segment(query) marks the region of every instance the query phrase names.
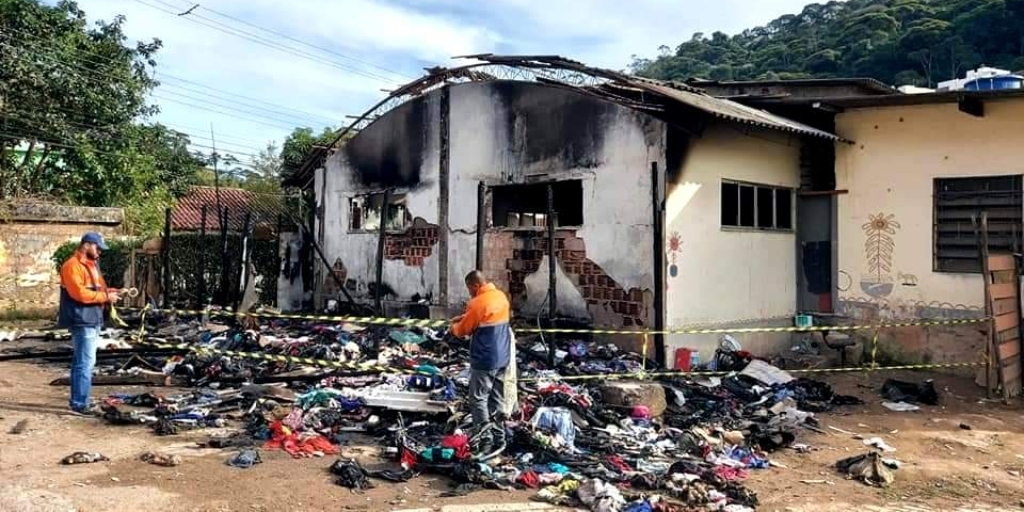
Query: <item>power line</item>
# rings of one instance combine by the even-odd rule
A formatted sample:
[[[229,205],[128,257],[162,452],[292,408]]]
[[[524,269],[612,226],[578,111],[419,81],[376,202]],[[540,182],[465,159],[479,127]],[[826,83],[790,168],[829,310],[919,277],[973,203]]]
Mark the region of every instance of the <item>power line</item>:
[[[331,66],[355,74],[384,82],[390,85],[397,85],[397,81],[357,68],[317,56],[308,52],[304,52],[243,30],[237,29],[198,14],[191,14],[182,18],[207,27],[223,33],[237,37],[311,61]],[[176,12],[152,4],[144,0],[135,0],[136,2],[165,13],[177,16]],[[154,0],[163,5],[178,9],[178,7],[161,0]]]
[[[200,6],[201,9],[230,20],[236,21],[243,24],[289,40],[297,43],[350,61],[369,66],[394,75],[405,80],[413,80],[416,79],[403,73],[343,54],[337,52],[330,49],[303,41],[293,37],[287,34],[263,27],[233,16],[214,10],[204,6]]]
[[[289,119],[285,119],[222,103],[209,100],[174,91],[168,90],[162,92],[184,97],[191,100],[210,104],[252,116],[286,125],[289,130],[307,123]],[[121,78],[108,73],[84,67],[78,64],[65,61],[51,55],[40,55],[39,57],[64,66],[80,70],[94,76],[87,76],[79,72],[76,76],[99,83],[104,83],[99,81],[97,77],[105,77],[117,80],[122,80]],[[110,69],[110,67],[86,58],[81,58],[86,62],[94,64],[102,68]],[[12,48],[18,49],[11,44],[0,42],[0,44]],[[25,62],[33,62],[24,57],[16,57]],[[234,116],[239,119],[254,122],[250,119]],[[260,108],[247,105],[240,103],[251,108]],[[225,115],[231,114],[220,112]]]
[[[262,109],[298,119],[304,117],[319,118],[322,119],[311,124],[318,124],[331,125],[334,121],[329,117],[246,96],[235,92],[217,88],[191,80],[168,74],[160,74],[154,69],[154,77],[161,80],[164,78],[193,85],[219,93],[230,95],[231,98],[225,98],[221,95],[215,95],[197,91],[188,87],[176,84],[160,84],[169,87],[175,87],[244,105],[251,108],[255,106],[232,99],[236,97],[290,111],[296,114],[274,111],[270,109]],[[81,58],[85,61],[112,70],[115,58],[99,54],[88,50],[77,48],[76,51],[97,57],[106,64],[91,59]],[[56,46],[51,46],[42,41],[30,42],[23,39],[21,43],[35,48],[56,49]],[[4,29],[26,36],[33,36],[24,30],[14,29]],[[90,72],[96,72],[93,70],[77,66]],[[302,120],[306,122],[311,120]]]
[[[81,145],[68,146],[60,143],[69,143],[69,141],[62,139],[58,142],[52,142],[40,139],[34,136],[21,135],[17,140],[34,140],[58,147],[81,149]],[[0,111],[1,117],[18,120],[37,129],[46,129],[40,122],[22,117],[4,114],[4,112],[16,112],[12,110]],[[251,165],[256,163],[256,158],[260,157],[254,154],[231,150],[227,150],[225,154],[246,156],[251,158],[247,160],[236,159],[239,164]],[[65,120],[68,125],[76,126],[92,130],[93,129],[109,128],[111,125],[97,126]],[[121,153],[99,150],[92,148],[91,150],[100,154],[106,154],[124,157],[125,155]],[[190,140],[187,145],[203,148],[211,149],[211,146],[195,143]]]
[[[177,99],[164,97],[154,93],[153,96],[156,98],[190,107],[195,109],[219,114],[256,124],[260,124],[266,126],[278,129],[291,129],[295,128],[294,124],[285,126],[281,124],[273,124],[246,118],[227,112],[183,101]]]
[[[310,120],[291,114],[244,103],[239,101],[209,93],[203,92],[198,90],[172,84],[163,84],[166,86],[175,87],[192,93],[197,94],[218,100],[236,104],[245,107],[259,111],[267,112],[271,114],[275,114],[275,116],[260,114],[262,116],[268,117],[266,118],[287,120],[296,125],[308,123],[313,124],[325,124],[321,122],[310,123]],[[218,102],[219,105],[228,108],[239,108],[233,107],[227,104]],[[168,90],[163,92],[179,94],[184,94]],[[192,99],[198,99],[193,96]],[[290,117],[294,118],[294,120],[288,118]]]
[[[91,124],[72,121],[64,118],[63,122],[67,124],[81,127],[92,130],[101,130],[116,126],[115,123],[103,125]],[[204,138],[203,135],[175,129],[168,127],[169,130],[189,137],[189,145],[200,145],[192,142],[191,138]],[[265,147],[256,147],[230,142],[223,142],[224,145],[232,146],[250,151],[262,151]],[[78,114],[84,117],[90,116],[92,114],[74,110],[58,108],[53,109],[63,113]],[[8,109],[4,110],[0,110],[0,115],[4,112],[13,112],[31,116],[39,114],[39,111],[30,112],[13,109]],[[33,121],[23,117],[11,116],[7,116],[12,118],[19,119],[27,123],[32,123]],[[228,148],[227,151],[242,154],[253,155],[250,153],[245,153],[238,149],[232,149]],[[165,124],[163,123],[153,123],[156,124]]]
[[[331,118],[317,114],[312,113],[254,98],[246,96],[233,92],[222,89],[220,89],[197,82],[167,74],[157,74],[157,77],[162,79],[165,78],[191,84],[202,88],[231,95],[252,101],[263,103],[267,105],[292,111],[306,116],[317,117],[328,121],[327,125],[334,122]],[[165,85],[174,85],[172,84],[162,84]]]
[[[172,94],[188,99],[214,105],[246,114],[258,118],[266,119],[278,123],[272,124],[243,117],[219,110],[215,110],[171,98],[167,98],[154,93],[150,93],[154,97],[199,109],[217,113],[249,122],[260,124],[280,129],[292,129],[296,127],[294,122],[235,107],[172,91],[163,91]],[[104,74],[90,69],[49,56],[39,56],[53,62],[71,68],[76,68],[98,76],[104,76],[118,80],[118,78],[108,74]],[[103,84],[98,79],[78,73],[76,74],[81,78]],[[8,43],[0,42],[0,45],[16,48]]]

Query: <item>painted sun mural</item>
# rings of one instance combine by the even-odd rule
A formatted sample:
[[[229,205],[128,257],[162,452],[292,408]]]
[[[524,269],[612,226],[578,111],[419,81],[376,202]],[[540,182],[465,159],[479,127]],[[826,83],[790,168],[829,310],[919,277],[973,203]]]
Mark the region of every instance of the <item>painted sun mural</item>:
[[[877,213],[879,214],[869,214],[869,221],[862,226],[865,236],[864,250],[866,267],[867,272],[861,276],[860,285],[864,293],[871,297],[878,298],[886,297],[892,293],[894,285],[893,270],[893,258],[896,245],[894,237],[901,226],[896,220],[894,214]]]

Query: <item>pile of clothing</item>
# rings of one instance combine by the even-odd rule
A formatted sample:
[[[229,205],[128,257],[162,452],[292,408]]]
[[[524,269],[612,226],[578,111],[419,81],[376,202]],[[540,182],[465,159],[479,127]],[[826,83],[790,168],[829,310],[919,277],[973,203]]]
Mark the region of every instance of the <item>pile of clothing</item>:
[[[199,351],[163,361],[163,371],[193,384],[193,392],[173,397],[156,394],[112,395],[103,402],[105,420],[113,424],[150,425],[160,436],[209,427],[236,426],[235,435],[210,437],[205,446],[243,450],[230,464],[247,468],[260,461],[258,449],[283,451],[295,458],[338,455],[354,436],[367,435],[382,440],[382,452],[390,467],[371,471],[353,459],[337,459],[329,468],[337,483],[356,491],[371,488],[375,479],[406,481],[420,472],[436,472],[452,477],[451,495],[464,495],[480,489],[535,489],[537,500],[600,511],[753,510],[759,498],[742,484],[751,472],[769,470],[771,453],[794,444],[803,428],[817,429],[816,415],[860,400],[836,394],[825,382],[798,378],[736,349],[714,360],[717,367],[736,371],[722,378],[659,377],[652,381],[663,388],[668,407],[655,417],[644,403],[627,408],[606,403],[600,390],[604,380],[582,377],[657,369],[653,362],[612,345],[565,339],[557,348],[555,366],[547,366],[547,345],[524,339],[517,353],[522,382],[515,414],[496,425],[471,426],[464,399],[468,391],[467,347],[428,329],[362,326],[278,320],[261,326],[232,327],[195,323],[159,327],[153,334],[207,348],[344,362],[343,369],[304,369],[290,358],[251,359]]]

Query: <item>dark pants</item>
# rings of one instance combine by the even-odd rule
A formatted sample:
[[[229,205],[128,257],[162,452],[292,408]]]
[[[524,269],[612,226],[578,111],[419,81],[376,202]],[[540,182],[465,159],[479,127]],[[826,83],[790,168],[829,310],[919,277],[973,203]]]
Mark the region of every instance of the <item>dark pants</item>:
[[[471,370],[469,382],[469,399],[474,427],[480,427],[490,422],[493,416],[503,411],[505,398],[505,389],[504,377],[506,372],[505,368],[494,370]]]

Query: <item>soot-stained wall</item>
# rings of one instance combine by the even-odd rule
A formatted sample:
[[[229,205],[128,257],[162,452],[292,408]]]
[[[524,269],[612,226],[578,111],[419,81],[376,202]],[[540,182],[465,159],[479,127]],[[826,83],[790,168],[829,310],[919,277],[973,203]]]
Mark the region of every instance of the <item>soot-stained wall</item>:
[[[396,195],[404,194],[405,204],[412,222],[405,229],[389,232],[385,253],[382,282],[385,290],[393,291],[396,298],[407,300],[414,295],[436,295],[438,291],[438,210],[440,141],[439,137],[440,93],[435,92],[410,101],[390,111],[365,128],[326,162],[326,192],[324,196],[324,253],[332,265],[340,262],[345,271],[349,289],[355,297],[370,297],[375,287],[378,231],[350,230],[350,200],[354,197],[393,188]]]
[[[582,224],[561,231],[557,255],[560,309],[608,325],[650,325],[653,318],[653,234],[651,206],[651,162],[665,166],[665,124],[635,110],[569,89],[533,83],[496,81],[454,85],[410,102],[380,117],[327,162],[325,253],[332,262],[341,259],[355,294],[369,295],[374,280],[377,234],[348,231],[349,198],[393,186],[406,194],[406,206],[416,225],[409,231],[390,234],[384,264],[384,281],[402,301],[429,294],[437,301],[441,287],[438,256],[447,238],[447,305],[458,309],[468,298],[462,277],[475,267],[478,183],[490,186],[573,179],[582,183]],[[519,305],[539,304],[547,292],[542,229],[491,227],[486,236],[485,270]],[[442,134],[439,127],[448,125],[448,201],[441,205]]]
[[[342,150],[353,182],[366,187],[418,187],[422,181],[422,167],[430,131],[431,102],[421,98],[406,103],[387,113],[385,117],[369,125],[344,146]]]
[[[653,318],[653,304],[649,298],[653,290],[653,233],[651,203],[651,161],[665,166],[665,125],[649,116],[626,107],[569,89],[524,82],[484,82],[455,86],[451,92],[451,149],[449,295],[453,305],[468,299],[461,278],[475,266],[476,196],[478,184],[496,185],[573,179],[582,181],[582,224],[569,231],[560,230],[557,251],[559,312],[584,317],[599,324],[616,325],[635,323],[649,325]],[[485,238],[484,270],[511,295],[514,303],[526,307],[542,303],[547,290],[547,261],[542,262],[543,228],[511,230],[491,226]],[[628,297],[636,297],[635,306],[628,304]]]

